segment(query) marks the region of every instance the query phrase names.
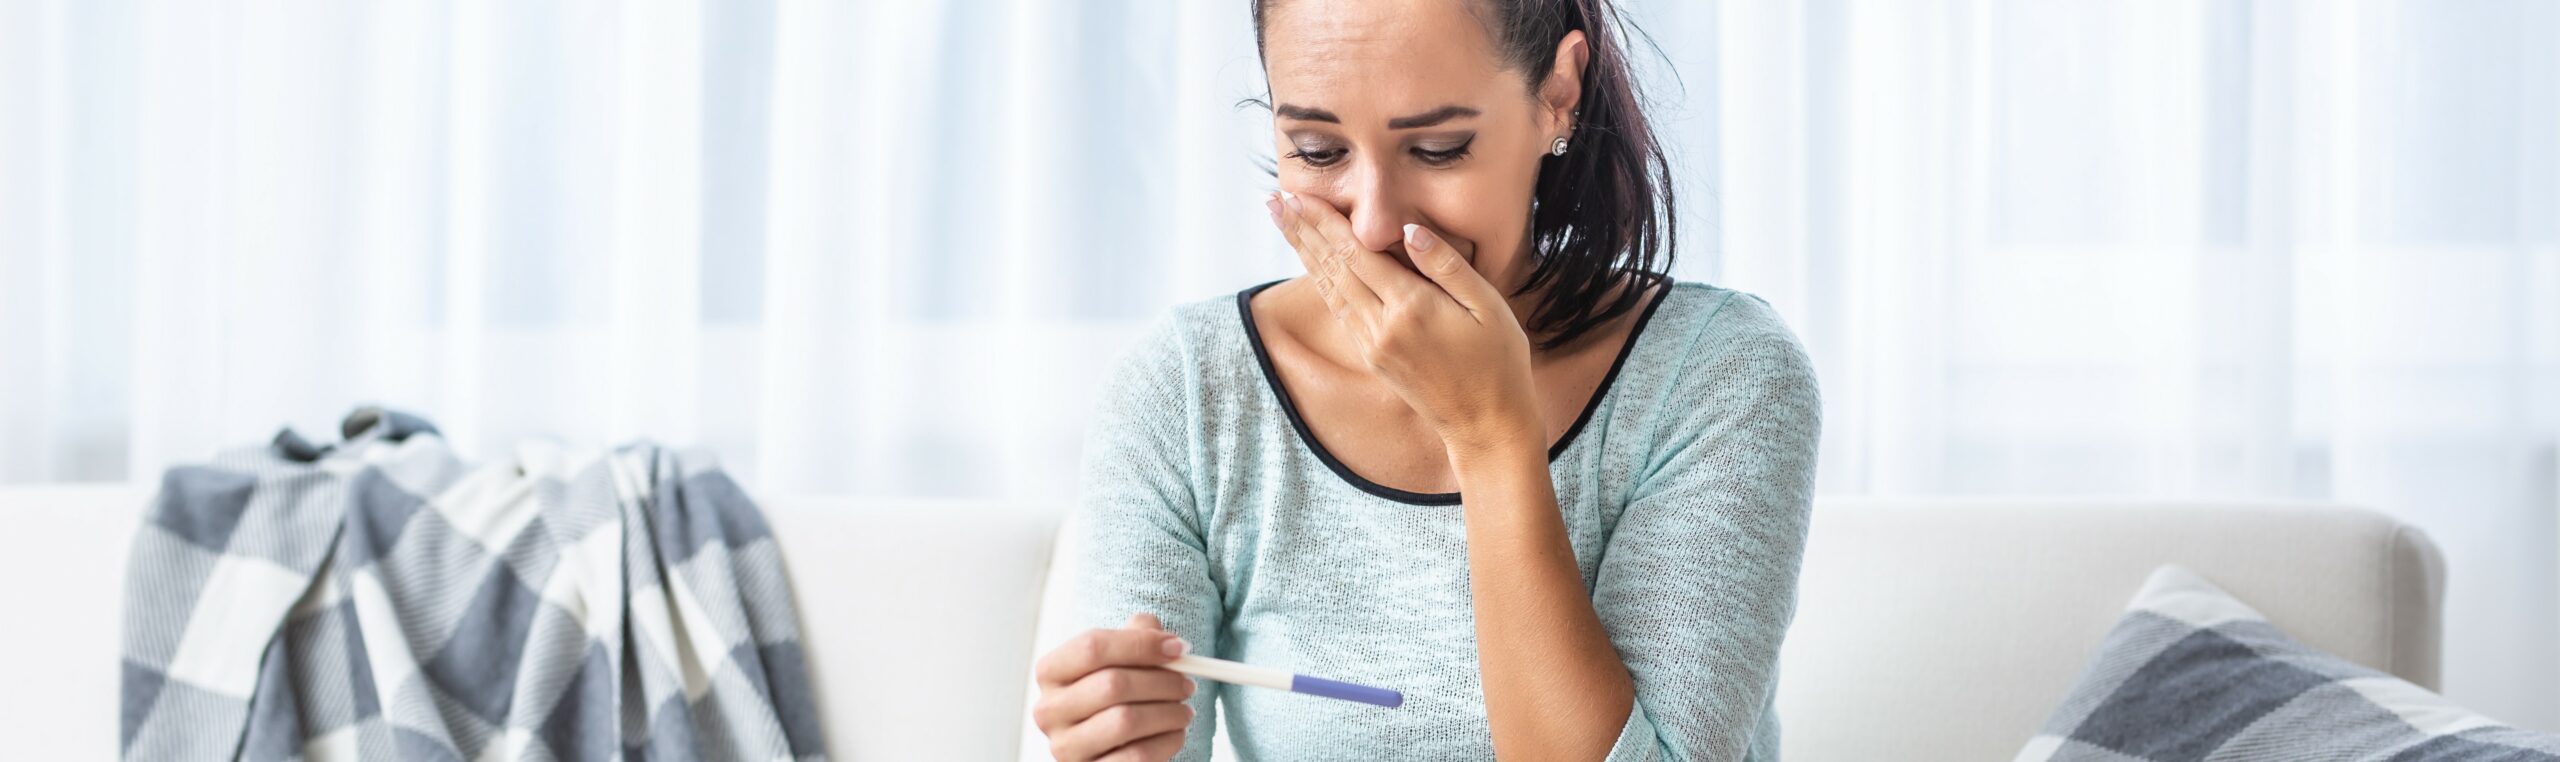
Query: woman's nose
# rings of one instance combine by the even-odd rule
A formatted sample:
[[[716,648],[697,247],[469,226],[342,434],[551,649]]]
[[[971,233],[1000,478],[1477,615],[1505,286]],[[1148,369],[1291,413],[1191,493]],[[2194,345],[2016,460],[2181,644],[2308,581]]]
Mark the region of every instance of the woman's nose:
[[[1374,181],[1368,187],[1363,189],[1350,214],[1349,220],[1356,238],[1365,249],[1379,252],[1400,251],[1403,238],[1403,226],[1411,220],[1411,207],[1398,198],[1384,182]]]

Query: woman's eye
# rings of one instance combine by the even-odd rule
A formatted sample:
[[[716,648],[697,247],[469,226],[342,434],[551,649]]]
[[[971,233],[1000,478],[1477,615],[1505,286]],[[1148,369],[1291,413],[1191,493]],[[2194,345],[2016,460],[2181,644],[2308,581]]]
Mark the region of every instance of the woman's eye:
[[[1416,147],[1412,151],[1415,156],[1426,164],[1434,166],[1445,166],[1452,164],[1465,157],[1472,142],[1472,139],[1452,147],[1439,149],[1424,147]]]
[[[1340,160],[1345,152],[1341,149],[1314,150],[1306,149],[1295,149],[1288,154],[1287,158],[1297,159],[1312,167],[1320,168],[1330,166]]]

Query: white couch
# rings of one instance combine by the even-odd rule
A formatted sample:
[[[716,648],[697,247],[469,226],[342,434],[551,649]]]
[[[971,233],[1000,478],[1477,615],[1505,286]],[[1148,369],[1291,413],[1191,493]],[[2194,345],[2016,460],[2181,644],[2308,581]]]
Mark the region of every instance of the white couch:
[[[2438,682],[2443,565],[2433,546],[2413,528],[2370,511],[2313,504],[2042,501],[1824,501],[1818,504],[1795,624],[1784,651],[1779,704],[1788,760],[2007,760],[2039,725],[2150,568],[2169,560],[2184,564],[2262,610],[2275,624],[2308,643],[2433,688]],[[1043,601],[1056,599],[1050,565],[1059,507],[976,502],[772,498],[763,501],[792,575],[833,756],[847,760],[996,760],[1045,758],[1024,717],[1032,655],[1067,634],[1038,622]],[[110,759],[116,751],[120,599],[130,532],[149,494],[138,486],[0,488],[0,609],[8,618],[0,640],[0,714],[9,727],[0,755],[15,759]]]

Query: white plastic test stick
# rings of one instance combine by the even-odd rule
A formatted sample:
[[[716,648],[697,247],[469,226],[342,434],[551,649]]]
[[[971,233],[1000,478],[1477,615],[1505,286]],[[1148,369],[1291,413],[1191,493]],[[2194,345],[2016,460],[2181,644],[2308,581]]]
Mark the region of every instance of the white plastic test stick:
[[[1401,694],[1395,691],[1298,674],[1226,660],[1187,654],[1174,660],[1167,668],[1185,674],[1231,684],[1266,688],[1364,703],[1391,708],[1400,707],[1402,700]]]

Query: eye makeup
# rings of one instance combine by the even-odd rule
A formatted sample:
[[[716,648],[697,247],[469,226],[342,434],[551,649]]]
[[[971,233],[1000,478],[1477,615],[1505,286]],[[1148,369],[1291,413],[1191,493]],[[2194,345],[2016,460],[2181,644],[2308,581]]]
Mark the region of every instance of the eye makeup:
[[[1413,154],[1427,164],[1442,166],[1453,164],[1467,156],[1475,136],[1471,133],[1453,142],[1444,142],[1438,145],[1426,142],[1411,149]]]
[[[1422,164],[1436,168],[1451,166],[1469,156],[1472,143],[1476,136],[1473,132],[1456,136],[1440,136],[1416,141],[1405,151]],[[1324,169],[1334,167],[1348,154],[1348,149],[1321,142],[1293,140],[1294,148],[1283,154],[1282,158],[1300,161],[1312,169]]]

